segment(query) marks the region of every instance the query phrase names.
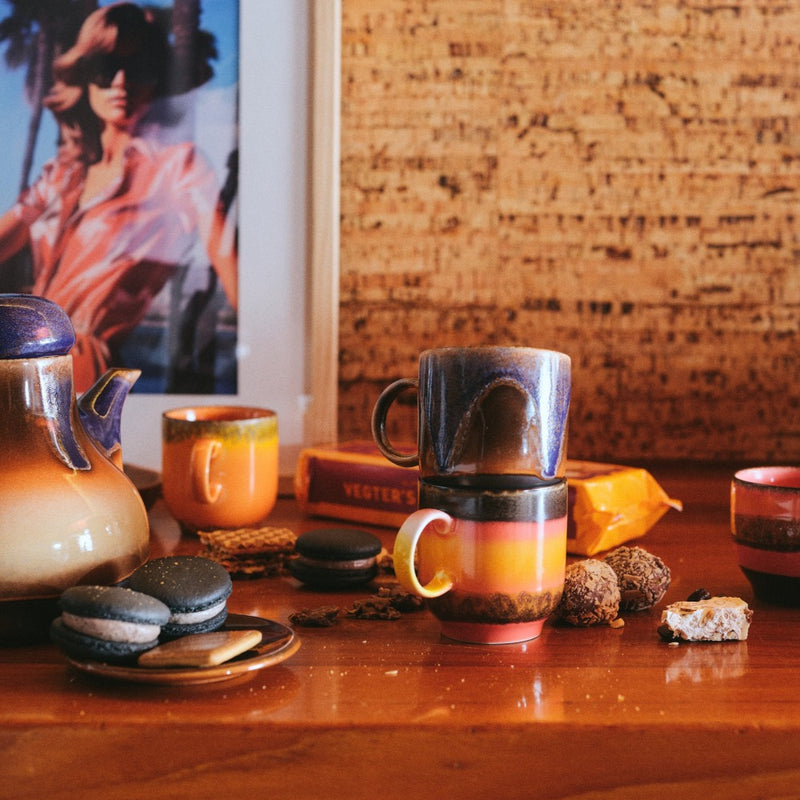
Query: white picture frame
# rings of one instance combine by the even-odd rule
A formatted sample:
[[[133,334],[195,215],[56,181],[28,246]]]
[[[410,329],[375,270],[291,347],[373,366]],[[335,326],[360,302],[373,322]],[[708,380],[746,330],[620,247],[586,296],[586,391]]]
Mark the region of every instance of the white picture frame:
[[[264,405],[278,412],[281,476],[293,474],[301,447],[336,440],[338,366],[339,192],[339,136],[341,0],[240,0],[240,154],[238,385],[237,395],[132,394],[126,401],[122,419],[123,457],[126,463],[160,472],[162,412],[168,408],[196,404]]]

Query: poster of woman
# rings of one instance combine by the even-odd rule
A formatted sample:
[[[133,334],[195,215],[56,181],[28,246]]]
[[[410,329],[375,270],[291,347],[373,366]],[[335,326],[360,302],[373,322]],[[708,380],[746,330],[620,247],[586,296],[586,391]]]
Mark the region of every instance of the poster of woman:
[[[0,123],[6,168],[0,176],[0,291],[30,292],[47,297],[66,308],[78,337],[73,352],[76,389],[83,392],[109,365],[135,367],[143,371],[134,391],[149,393],[235,394],[237,389],[238,227],[238,0],[149,0],[145,3],[113,0],[55,0],[34,4],[21,0],[0,0],[0,98],[5,112]]]

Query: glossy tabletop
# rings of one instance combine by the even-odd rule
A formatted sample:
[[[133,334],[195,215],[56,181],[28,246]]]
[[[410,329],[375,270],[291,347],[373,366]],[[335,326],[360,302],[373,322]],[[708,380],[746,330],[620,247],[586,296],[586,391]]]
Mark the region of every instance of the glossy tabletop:
[[[0,648],[0,798],[261,797],[437,797],[727,797],[795,796],[800,785],[800,610],[760,605],[737,566],[729,532],[729,485],[733,465],[649,465],[669,496],[683,500],[684,512],[670,511],[638,544],[662,557],[673,573],[669,593],[655,610],[626,615],[624,628],[575,628],[548,623],[541,638],[521,645],[466,646],[440,638],[437,621],[424,610],[392,622],[341,618],[332,628],[298,628],[300,650],[283,663],[218,684],[186,687],[141,685],[104,680],[79,673],[48,643]],[[755,612],[746,642],[668,645],[657,636],[660,608],[699,589],[746,598]],[[370,589],[334,594],[309,591],[289,577],[236,580],[228,608],[285,622],[293,610],[334,604],[346,608]],[[197,539],[182,535],[159,502],[151,513],[153,555],[196,551]],[[300,516],[291,498],[283,498],[268,522],[301,531],[331,523]],[[391,550],[392,530],[371,527]]]

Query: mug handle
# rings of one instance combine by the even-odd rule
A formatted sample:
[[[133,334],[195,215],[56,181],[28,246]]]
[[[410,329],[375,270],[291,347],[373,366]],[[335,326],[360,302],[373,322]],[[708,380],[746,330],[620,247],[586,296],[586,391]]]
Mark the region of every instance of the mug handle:
[[[391,384],[383,390],[374,407],[371,422],[371,426],[373,437],[378,447],[384,456],[395,464],[405,467],[413,467],[419,464],[418,453],[404,453],[397,450],[389,441],[386,431],[386,419],[390,406],[399,394],[408,389],[418,389],[418,381],[414,379],[400,379]]]
[[[452,533],[454,520],[445,512],[438,509],[426,508],[414,512],[404,521],[399,530],[394,544],[393,555],[395,573],[398,580],[407,590],[424,598],[433,598],[441,596],[452,588],[454,582],[443,569],[438,569],[431,580],[425,586],[420,583],[414,567],[417,544],[422,534],[430,525],[438,536],[446,536]]]
[[[221,442],[215,439],[200,439],[193,445],[190,460],[190,477],[193,496],[196,502],[207,504],[214,504],[219,498],[223,486],[219,483],[211,483],[210,478],[211,462],[219,453],[222,447]]]

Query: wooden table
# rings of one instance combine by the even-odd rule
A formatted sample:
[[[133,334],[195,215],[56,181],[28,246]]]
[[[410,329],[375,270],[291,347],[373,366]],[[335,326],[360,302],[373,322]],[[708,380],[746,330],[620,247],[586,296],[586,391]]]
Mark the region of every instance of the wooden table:
[[[741,798],[797,794],[800,789],[800,611],[759,605],[737,567],[728,532],[728,489],[732,466],[651,466],[650,470],[669,494],[684,501],[684,512],[671,511],[638,543],[661,556],[672,569],[673,581],[665,602],[683,599],[698,587],[747,599],[755,611],[749,639],[740,643],[667,645],[657,636],[659,609],[627,616],[625,627],[579,629],[548,624],[538,641],[496,647],[463,645],[441,640],[436,622],[426,610],[392,622],[345,619],[328,629],[300,629],[301,648],[290,660],[225,684],[176,688],[104,682],[74,671],[50,644],[0,648],[0,798],[163,798],[172,797],[469,798],[620,797]],[[368,591],[329,596],[304,590],[288,577],[236,582],[229,608],[286,622],[291,610],[334,603],[345,606]],[[154,554],[192,551],[197,541],[181,536],[161,505],[153,509]],[[291,499],[282,499],[271,521],[300,531],[326,523],[300,517]],[[391,547],[393,531],[375,529]]]

